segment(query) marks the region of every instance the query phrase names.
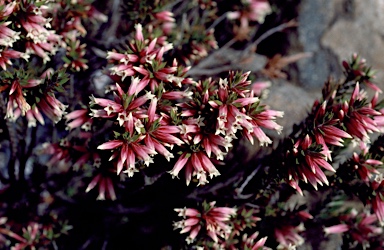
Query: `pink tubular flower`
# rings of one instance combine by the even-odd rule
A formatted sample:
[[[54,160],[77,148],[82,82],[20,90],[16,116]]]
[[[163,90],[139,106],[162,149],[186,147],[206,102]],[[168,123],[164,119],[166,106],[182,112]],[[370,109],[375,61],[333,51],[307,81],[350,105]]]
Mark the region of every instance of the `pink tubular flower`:
[[[264,246],[268,237],[264,237],[255,242],[259,235],[259,232],[256,232],[249,236],[246,234],[243,235],[242,242],[242,247],[241,249],[261,250],[270,250],[270,248]]]
[[[13,50],[11,50],[7,48],[3,49],[0,49],[0,65],[3,70],[6,70],[6,65],[12,65],[12,63],[10,60],[10,59],[27,58],[26,55],[21,52]]]
[[[141,129],[143,125],[140,119],[147,118],[146,110],[141,107],[148,102],[146,101],[153,99],[154,95],[149,92],[141,96],[137,96],[137,90],[135,87],[139,85],[132,84],[126,93],[125,93],[117,83],[117,89],[114,100],[99,98],[91,97],[90,105],[98,105],[104,109],[91,109],[91,116],[94,117],[110,118],[114,118],[118,121],[120,126],[125,127],[126,131],[133,134],[135,130],[142,134]]]
[[[228,19],[239,19],[240,21],[240,29],[244,30],[248,30],[249,28],[249,22],[253,21],[257,21],[259,23],[263,23],[266,16],[271,13],[271,7],[268,2],[269,1],[263,0],[245,0],[247,1],[242,1],[246,4],[245,5],[241,11],[230,11],[227,15]]]
[[[47,42],[47,37],[49,36],[50,32],[44,27],[48,21],[48,20],[41,16],[35,15],[30,12],[28,17],[26,18],[28,19],[20,20],[21,25],[27,33],[27,38],[31,38],[33,42],[33,43],[37,44],[39,43],[43,43]]]
[[[93,120],[88,115],[88,109],[82,109],[80,110],[76,110],[69,113],[65,115],[65,117],[67,124],[66,130],[71,130],[77,127],[80,127],[86,131],[88,131],[92,128],[91,127]]]
[[[175,19],[173,16],[173,13],[169,11],[162,11],[154,14],[155,20],[156,18],[155,22],[160,22],[162,27],[163,32],[165,35],[169,35],[172,31],[172,27],[173,28],[176,26]]]
[[[174,229],[181,229],[181,233],[185,233],[190,232],[190,235],[186,239],[187,243],[189,244],[193,242],[199,233],[202,227],[206,228],[205,229],[205,233],[216,243],[220,240],[227,239],[232,230],[228,223],[232,217],[236,215],[236,209],[232,208],[224,207],[215,207],[215,202],[205,203],[204,201],[203,206],[203,212],[199,212],[199,211],[195,209],[187,208],[182,209],[176,208],[175,211],[178,212],[178,216],[182,216],[184,219],[180,221],[174,223]]]
[[[4,18],[10,16],[13,12],[17,3],[16,1],[13,1],[9,3],[5,4],[4,1],[0,1],[0,5],[1,4],[4,6],[2,10],[0,12],[0,19],[2,20],[6,19]]]
[[[331,234],[335,234],[347,232],[349,230],[349,226],[345,224],[339,224],[337,225],[332,226],[328,227],[326,227],[325,226],[324,231],[326,235]]]
[[[174,177],[178,177],[178,173],[184,168],[186,181],[188,186],[191,180],[194,175],[199,181],[198,185],[203,185],[208,183],[207,176],[208,174],[212,179],[212,177],[220,175],[219,171],[216,168],[208,157],[205,152],[202,151],[194,152],[188,153],[184,152],[179,158],[175,164],[173,168],[169,173]]]
[[[158,153],[152,149],[147,147],[141,143],[145,136],[141,135],[128,135],[124,138],[119,140],[114,140],[106,142],[98,146],[97,149],[104,150],[116,150],[109,160],[111,160],[118,156],[117,169],[117,174],[119,175],[123,169],[124,165],[127,167],[124,173],[127,173],[129,177],[133,177],[134,173],[138,171],[135,165],[136,161],[136,158],[143,161],[147,166],[151,163],[153,163],[152,156]]]
[[[247,129],[244,130],[243,135],[247,135],[246,136],[251,143],[253,143],[253,138],[249,135],[255,136],[258,140],[261,146],[272,143],[272,141],[266,135],[261,128],[265,128],[273,130],[276,130],[280,134],[283,128],[283,127],[277,124],[275,121],[277,117],[283,117],[284,113],[284,112],[280,111],[270,110],[264,110],[260,112],[254,111],[254,114],[251,110],[249,117],[251,118],[250,123],[252,124],[252,128],[251,132]]]
[[[70,150],[71,144],[65,139],[64,139],[60,141],[62,142],[56,143],[44,143],[38,151],[39,154],[43,154],[52,155],[50,159],[46,164],[49,168],[54,166],[59,169],[67,170],[69,168],[71,159],[70,154]]]
[[[218,100],[209,100],[209,105],[218,110],[218,114],[215,135],[222,134],[229,140],[235,137],[237,130],[243,130],[243,135],[253,144],[253,137],[256,137],[259,141],[261,145],[269,144],[272,142],[268,136],[263,132],[262,128],[272,129],[281,132],[282,127],[275,122],[276,117],[283,117],[283,112],[276,111],[267,109],[263,106],[259,106],[259,98],[254,97],[253,91],[249,93],[249,87],[250,83],[247,79],[249,72],[242,74],[242,75],[231,72],[228,79],[220,79],[219,84],[219,88],[217,91]]]
[[[164,116],[159,117],[155,114],[157,102],[157,98],[153,98],[148,109],[148,117],[147,122],[143,125],[146,131],[146,136],[144,140],[146,145],[153,150],[164,156],[170,162],[170,158],[174,158],[174,155],[165,148],[165,146],[172,148],[175,145],[181,146],[184,142],[177,137],[180,133],[180,128],[176,126],[172,125],[165,121]]]
[[[46,94],[40,100],[36,105],[47,117],[55,123],[58,123],[62,118],[65,113],[65,109],[68,107],[62,103],[57,99],[53,96]]]
[[[268,93],[267,90],[268,92],[267,87],[268,89],[271,85],[271,82],[267,81],[263,81],[261,82],[256,82],[252,83],[251,89],[254,93],[254,95],[260,97],[264,97],[263,93]]]
[[[381,113],[366,105],[362,107],[363,96],[359,89],[359,83],[357,83],[355,88],[351,96],[349,103],[345,102],[341,107],[343,114],[343,121],[347,129],[347,133],[365,142],[369,142],[370,139],[368,135],[369,133],[378,132],[380,131],[374,119],[375,116],[381,116]]]
[[[112,60],[110,61],[115,61],[126,65],[129,63],[133,63],[138,61],[138,57],[136,55],[132,54],[124,53],[125,54],[114,52],[116,51],[110,51],[108,52],[107,53],[107,59]]]
[[[178,71],[177,61],[174,61],[172,65],[168,66],[164,61],[163,57],[164,53],[171,49],[173,45],[164,43],[164,39],[161,37],[150,39],[144,39],[143,29],[141,25],[137,24],[135,27],[136,31],[135,39],[129,45],[129,52],[119,53],[113,51],[108,53],[107,58],[116,65],[112,67],[111,66],[110,71],[112,75],[116,75],[121,77],[121,81],[124,81],[127,76],[134,76],[141,75],[142,80],[139,81],[143,88],[148,86],[153,93],[162,83],[170,83],[181,88],[181,84],[186,82],[186,80],[183,76],[185,72]]]
[[[12,118],[13,114],[14,105],[20,109],[22,113],[23,117],[27,111],[31,108],[30,106],[25,99],[23,93],[22,88],[19,82],[15,80],[12,83],[9,93],[9,98],[7,108],[7,116],[5,117]]]
[[[15,42],[20,39],[20,32],[16,32],[11,29],[7,27],[12,22],[7,22],[0,24],[0,45],[3,46],[8,47],[12,47],[14,42]]]
[[[375,225],[379,219],[376,216],[368,213],[358,213],[354,208],[350,213],[340,216],[340,220],[344,223],[324,228],[325,235],[332,234],[338,234],[342,233],[349,234],[352,239],[357,242],[363,245],[367,246],[367,245],[372,237],[382,234],[383,230],[382,228]]]
[[[344,142],[343,139],[346,138],[351,139],[352,137],[351,135],[336,126],[340,126],[339,119],[331,118],[326,118],[330,115],[326,111],[327,107],[327,103],[325,100],[321,106],[320,106],[318,102],[314,102],[314,108],[317,108],[317,111],[315,115],[314,128],[313,132],[315,137],[316,142],[322,146],[322,153],[325,155],[326,159],[332,160],[331,152],[327,146],[332,145],[342,147]]]
[[[86,190],[86,192],[88,192],[94,188],[97,184],[99,187],[99,191],[98,189],[99,194],[97,198],[97,200],[105,200],[106,195],[105,194],[107,191],[107,197],[112,200],[116,200],[116,197],[114,189],[111,178],[106,176],[103,176],[100,172],[99,174],[95,176],[89,184]]]
[[[29,109],[26,113],[26,117],[28,121],[28,127],[36,127],[36,121],[40,121],[38,122],[42,125],[46,124],[43,117],[36,105],[33,105],[30,110]]]
[[[175,22],[175,19],[173,17],[173,13],[169,11],[160,11],[162,12],[158,12],[154,14],[155,18],[159,19],[158,20],[170,22]]]
[[[375,213],[377,217],[377,218],[381,225],[384,225],[384,191],[380,191],[382,192],[378,192],[375,197],[371,200],[369,201],[372,205],[373,210]],[[382,181],[381,185],[383,188],[384,184],[384,181]]]
[[[281,228],[276,228],[275,231],[275,235],[276,239],[279,243],[277,249],[294,249],[298,246],[302,245],[304,243],[304,239],[299,233],[305,230],[304,226],[305,225],[301,224],[297,226],[292,226],[288,225],[279,227]]]
[[[359,156],[358,154],[354,152],[352,158],[352,162],[360,177],[364,182],[368,183],[372,180],[374,176],[380,175],[380,173],[375,167],[384,164],[381,161],[373,159],[364,159],[365,157],[364,158]]]

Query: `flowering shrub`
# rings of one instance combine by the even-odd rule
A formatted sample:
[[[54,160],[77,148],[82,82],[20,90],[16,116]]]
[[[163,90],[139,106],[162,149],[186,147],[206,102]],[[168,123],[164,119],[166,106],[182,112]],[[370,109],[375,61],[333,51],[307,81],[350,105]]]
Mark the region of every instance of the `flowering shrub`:
[[[0,125],[0,161],[0,244],[2,248],[23,249],[67,248],[74,249],[115,249],[129,238],[131,248],[220,249],[292,249],[305,244],[321,244],[334,234],[342,234],[341,247],[346,248],[383,248],[384,202],[383,157],[384,103],[380,99],[381,89],[375,84],[374,71],[357,54],[342,63],[345,75],[341,80],[328,80],[322,91],[322,97],[315,101],[306,118],[295,125],[292,132],[277,144],[271,141],[284,130],[279,123],[285,112],[271,109],[264,101],[272,83],[258,79],[256,73],[228,68],[212,68],[210,64],[229,48],[248,44],[245,53],[261,41],[254,36],[274,7],[266,0],[235,1],[228,5],[225,1],[196,0],[192,1],[116,1],[102,13],[104,2],[87,0],[0,0],[0,116],[3,121]],[[271,149],[260,157],[250,157],[243,150],[245,143],[249,147]],[[273,33],[293,26],[290,22],[267,32]],[[316,243],[310,236],[314,234],[321,235]]]

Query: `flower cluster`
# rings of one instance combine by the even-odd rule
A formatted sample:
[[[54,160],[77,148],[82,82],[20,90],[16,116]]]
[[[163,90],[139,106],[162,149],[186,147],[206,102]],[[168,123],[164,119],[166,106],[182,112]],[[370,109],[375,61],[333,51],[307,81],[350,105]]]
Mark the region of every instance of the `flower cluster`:
[[[56,54],[58,47],[62,45],[61,37],[57,34],[55,30],[51,28],[51,19],[44,16],[41,5],[47,2],[37,3],[34,1],[15,1],[3,0],[1,4],[5,6],[0,15],[0,22],[4,23],[0,26],[2,35],[0,44],[5,47],[1,48],[2,55],[0,63],[3,69],[6,70],[6,64],[12,65],[9,59],[14,58],[21,58],[28,59],[32,55],[36,55],[43,59],[43,63],[50,61],[52,56]],[[10,48],[15,48],[14,50]]]
[[[7,225],[12,225],[13,223],[8,222],[8,218],[4,217],[0,217],[0,246],[9,249],[17,250],[22,249],[28,249],[49,248],[55,245],[54,241],[61,236],[66,234],[73,228],[65,222],[60,221],[55,217],[51,217],[51,224],[43,224],[36,222],[30,222],[27,226],[20,229],[20,233],[16,233]]]
[[[339,217],[341,224],[339,224],[323,228],[326,235],[333,234],[338,234],[342,233],[350,236],[350,247],[358,245],[362,246],[363,248],[370,247],[370,242],[372,242],[372,239],[381,234],[384,230],[376,225],[378,221],[376,216],[365,212],[359,213],[354,208],[350,212],[340,216]],[[383,243],[381,242],[379,247],[383,247]]]
[[[216,1],[192,1],[181,4],[173,4],[168,1],[152,2],[154,1],[130,1],[123,4],[126,5],[125,10],[126,25],[121,25],[126,34],[131,34],[135,32],[134,26],[139,23],[150,31],[149,37],[152,38],[162,36],[166,36],[168,41],[175,45],[166,58],[168,62],[176,59],[180,64],[189,66],[195,64],[201,59],[207,56],[210,51],[218,48],[212,23],[217,18],[216,14],[218,10]]]
[[[15,121],[18,117],[23,116],[27,117],[29,127],[36,126],[37,121],[44,126],[45,123],[42,114],[44,114],[55,123],[59,122],[65,113],[66,107],[68,107],[55,97],[55,92],[60,92],[64,90],[62,86],[68,79],[66,74],[64,71],[60,70],[53,72],[53,70],[48,70],[39,76],[31,75],[29,72],[22,69],[17,69],[13,70],[1,72],[0,91],[4,96],[7,103],[6,118]]]
[[[259,238],[259,232],[255,230],[256,224],[262,219],[256,216],[258,212],[256,209],[249,209],[244,206],[237,210],[237,215],[233,217],[231,221],[232,225],[232,231],[228,239],[217,247],[217,249],[229,249],[233,250],[238,249],[254,249],[271,250],[267,247],[265,245],[268,237]],[[247,234],[251,233],[251,235]]]
[[[232,217],[236,215],[236,208],[220,207],[215,207],[215,202],[209,202],[211,203],[204,202],[203,205],[202,212],[196,209],[190,208],[176,208],[175,211],[178,212],[178,216],[183,217],[183,220],[174,223],[174,229],[181,229],[181,233],[189,233],[189,235],[186,239],[187,243],[189,244],[195,241],[200,232],[204,236],[208,236],[216,243],[223,240],[226,240],[229,236],[232,230],[232,229],[228,223]]]
[[[111,76],[117,83],[109,87],[114,99],[100,98],[91,96],[89,115],[85,109],[72,111],[66,116],[68,129],[79,127],[90,130],[89,125],[93,124],[95,120],[106,121],[114,121],[112,128],[114,138],[97,146],[98,150],[110,150],[112,154],[109,160],[116,164],[116,174],[126,173],[131,177],[138,171],[141,163],[146,166],[152,163],[155,155],[160,154],[168,160],[175,157],[171,151],[175,145],[181,152],[173,168],[170,172],[173,177],[178,176],[179,172],[184,169],[187,185],[194,178],[198,180],[199,184],[206,184],[209,178],[220,175],[215,165],[222,160],[232,146],[232,142],[240,132],[253,143],[255,137],[261,145],[266,145],[272,142],[262,129],[270,129],[280,132],[283,128],[274,121],[278,117],[282,117],[283,112],[270,110],[265,105],[261,105],[259,100],[250,89],[249,73],[243,73],[230,72],[229,77],[218,81],[209,79],[196,82],[184,76],[188,69],[184,68],[175,61],[170,65],[164,62],[163,55],[173,47],[161,37],[146,40],[142,25],[138,24],[136,28],[135,38],[129,43],[129,49],[125,52],[109,51],[107,58],[115,65],[110,68]]]
[[[265,16],[271,13],[271,7],[268,2],[269,1],[261,0],[247,0],[242,2],[244,5],[242,10],[234,11],[230,11],[228,14],[228,18],[233,19],[239,19],[241,23],[241,26],[248,26],[249,21],[256,21],[263,24]]]
[[[61,0],[59,1],[54,1],[49,3],[44,10],[44,15],[49,16],[52,20],[51,24],[53,28],[61,38],[62,42],[61,47],[65,49],[65,55],[61,58],[64,62],[64,67],[76,71],[84,70],[88,69],[88,60],[84,58],[86,43],[81,44],[80,38],[86,36],[87,32],[83,24],[90,25],[89,21],[95,24],[107,22],[107,16],[98,11],[92,4],[93,0],[87,0],[65,1]]]
[[[22,58],[26,60],[33,55],[35,55],[43,60],[43,64],[48,63],[60,48],[66,48],[66,55],[62,58],[65,62],[65,66],[78,71],[81,69],[87,69],[86,61],[83,57],[85,53],[84,45],[80,45],[79,39],[80,35],[85,35],[86,31],[80,20],[88,18],[102,22],[106,22],[106,16],[97,11],[94,7],[90,5],[92,1],[58,1],[54,2],[48,1],[28,1],[24,0],[20,1],[2,0],[0,4],[5,7],[0,10],[0,66],[6,71],[8,65],[12,65],[11,59],[17,59]]]
[[[273,137],[268,131],[280,134],[283,128],[277,121],[285,113],[270,109],[263,101],[272,82],[257,80],[257,72],[235,71],[232,67],[236,62],[222,51],[234,53],[242,63],[234,66],[241,68],[248,62],[247,52],[256,53],[255,45],[267,36],[292,26],[292,22],[277,27],[255,39],[261,33],[257,30],[274,8],[267,0],[244,0],[231,2],[214,0],[162,1],[137,0],[109,2],[92,0],[0,0],[0,117],[6,120],[0,124],[0,200],[4,201],[0,207],[0,249],[31,249],[91,247],[97,249],[101,228],[108,228],[108,235],[116,235],[104,239],[104,246],[117,246],[121,235],[153,236],[163,229],[162,247],[204,249],[273,249],[294,249],[304,244],[307,237],[319,232],[320,236],[343,232],[344,247],[383,248],[384,202],[384,135],[384,101],[379,101],[382,91],[375,83],[374,71],[356,54],[342,64],[346,78],[341,81],[327,80],[321,98],[315,101],[306,119],[293,127],[293,132],[268,153],[261,152],[251,156],[242,146],[258,148],[271,145]],[[72,228],[56,218],[69,216],[72,224],[87,227],[94,215],[103,216],[102,220],[93,220],[95,231],[83,230],[86,234],[74,234],[74,240],[63,244],[58,240]],[[181,241],[170,239],[176,233],[163,228],[175,216],[174,211],[178,213],[174,228],[184,236]],[[348,208],[357,207],[361,199],[362,214]],[[114,200],[106,203],[85,198],[90,194],[98,200]],[[94,6],[104,6],[108,16],[98,11]],[[232,49],[247,46],[242,53]],[[159,210],[163,216],[153,221]],[[342,155],[347,147],[353,151]],[[229,154],[234,146],[237,153]],[[182,178],[183,184],[174,178]],[[352,206],[346,200],[353,200]]]
[[[348,63],[344,62],[347,78],[344,84],[328,82],[323,91],[323,102],[316,101],[313,106],[311,113],[303,125],[302,132],[296,134],[292,148],[286,151],[286,162],[288,166],[297,166],[288,168],[288,176],[289,184],[300,193],[302,193],[301,189],[298,184],[299,179],[309,183],[317,189],[317,184],[329,184],[326,176],[320,167],[324,168],[329,171],[336,172],[330,163],[332,160],[332,153],[334,150],[338,151],[352,141],[358,142],[366,146],[370,141],[370,134],[375,133],[380,133],[382,126],[381,121],[383,116],[377,103],[378,95],[381,91],[377,86],[370,82],[372,77],[371,71],[361,62],[358,67],[361,71],[351,70],[356,67],[356,60],[361,60],[354,56],[352,61]],[[376,91],[370,102],[366,91],[360,89],[360,83],[356,81],[356,77]],[[363,74],[365,78],[361,78]],[[361,70],[364,70],[364,75]]]
[[[190,233],[186,238],[186,242],[189,244],[193,243],[199,249],[257,249],[270,250],[271,248],[266,247],[265,244],[267,240],[267,237],[259,238],[259,232],[255,231],[256,223],[262,219],[256,216],[256,210],[244,207],[237,209],[225,207],[214,207],[215,202],[204,202],[202,205],[202,211],[190,208],[174,209],[183,220],[174,222],[174,230],[181,229],[180,233]],[[248,232],[252,232],[251,235],[248,236]]]
[[[279,243],[277,249],[294,249],[298,246],[302,245],[305,241],[303,237],[299,234],[305,230],[304,226],[305,225],[301,224],[297,226],[287,225],[283,225],[279,228],[275,228],[275,235],[276,239]]]
[[[357,172],[358,178],[359,179],[367,184],[370,188],[370,195],[367,195],[365,202],[370,203],[377,217],[378,221],[382,224],[384,224],[384,183],[382,169],[383,168],[379,169],[380,166],[383,165],[383,161],[378,159],[372,159],[370,153],[363,151],[361,155],[354,153],[351,160],[345,165],[352,167],[355,172]]]

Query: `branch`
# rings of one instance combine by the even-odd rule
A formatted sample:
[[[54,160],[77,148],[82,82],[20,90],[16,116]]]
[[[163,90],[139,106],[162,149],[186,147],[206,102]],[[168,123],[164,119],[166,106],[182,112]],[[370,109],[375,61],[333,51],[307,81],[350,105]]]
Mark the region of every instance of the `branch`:
[[[258,172],[261,169],[262,165],[263,164],[259,164],[246,179],[240,187],[236,189],[236,193],[239,198],[243,198],[246,199],[250,198],[250,195],[243,195],[242,193],[244,189],[254,177]],[[252,197],[252,194],[251,195]]]
[[[243,51],[243,55],[244,55],[250,52],[254,49],[264,40],[274,34],[278,32],[282,32],[284,30],[288,28],[297,27],[297,23],[295,20],[291,20],[286,23],[284,23],[273,28],[269,30],[264,33],[251,44],[244,49]]]
[[[15,168],[17,149],[17,144],[18,146],[16,132],[14,128],[14,124],[13,124],[8,120],[10,119],[5,119],[5,127],[8,133],[9,138],[8,138],[11,145],[10,148],[11,153],[9,162],[8,163],[8,171],[9,181],[13,182],[16,178],[15,173]],[[5,114],[6,109],[6,105],[2,94],[0,94],[0,110],[1,108],[3,114]]]

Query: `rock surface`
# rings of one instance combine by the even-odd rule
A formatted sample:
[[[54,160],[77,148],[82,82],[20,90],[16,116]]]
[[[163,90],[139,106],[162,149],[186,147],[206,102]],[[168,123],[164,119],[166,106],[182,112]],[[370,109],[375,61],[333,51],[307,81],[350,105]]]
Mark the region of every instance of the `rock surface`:
[[[384,88],[384,29],[383,25],[384,21],[384,0],[331,0],[327,1],[319,0],[302,0],[299,6],[298,27],[297,37],[292,39],[299,43],[294,47],[302,49],[298,52],[313,52],[313,57],[301,60],[297,63],[299,74],[298,80],[303,87],[310,88],[320,88],[329,74],[338,77],[342,74],[340,63],[341,61],[350,57],[352,53],[356,52],[367,60],[368,64],[378,71],[377,76],[377,82],[380,87]]]

